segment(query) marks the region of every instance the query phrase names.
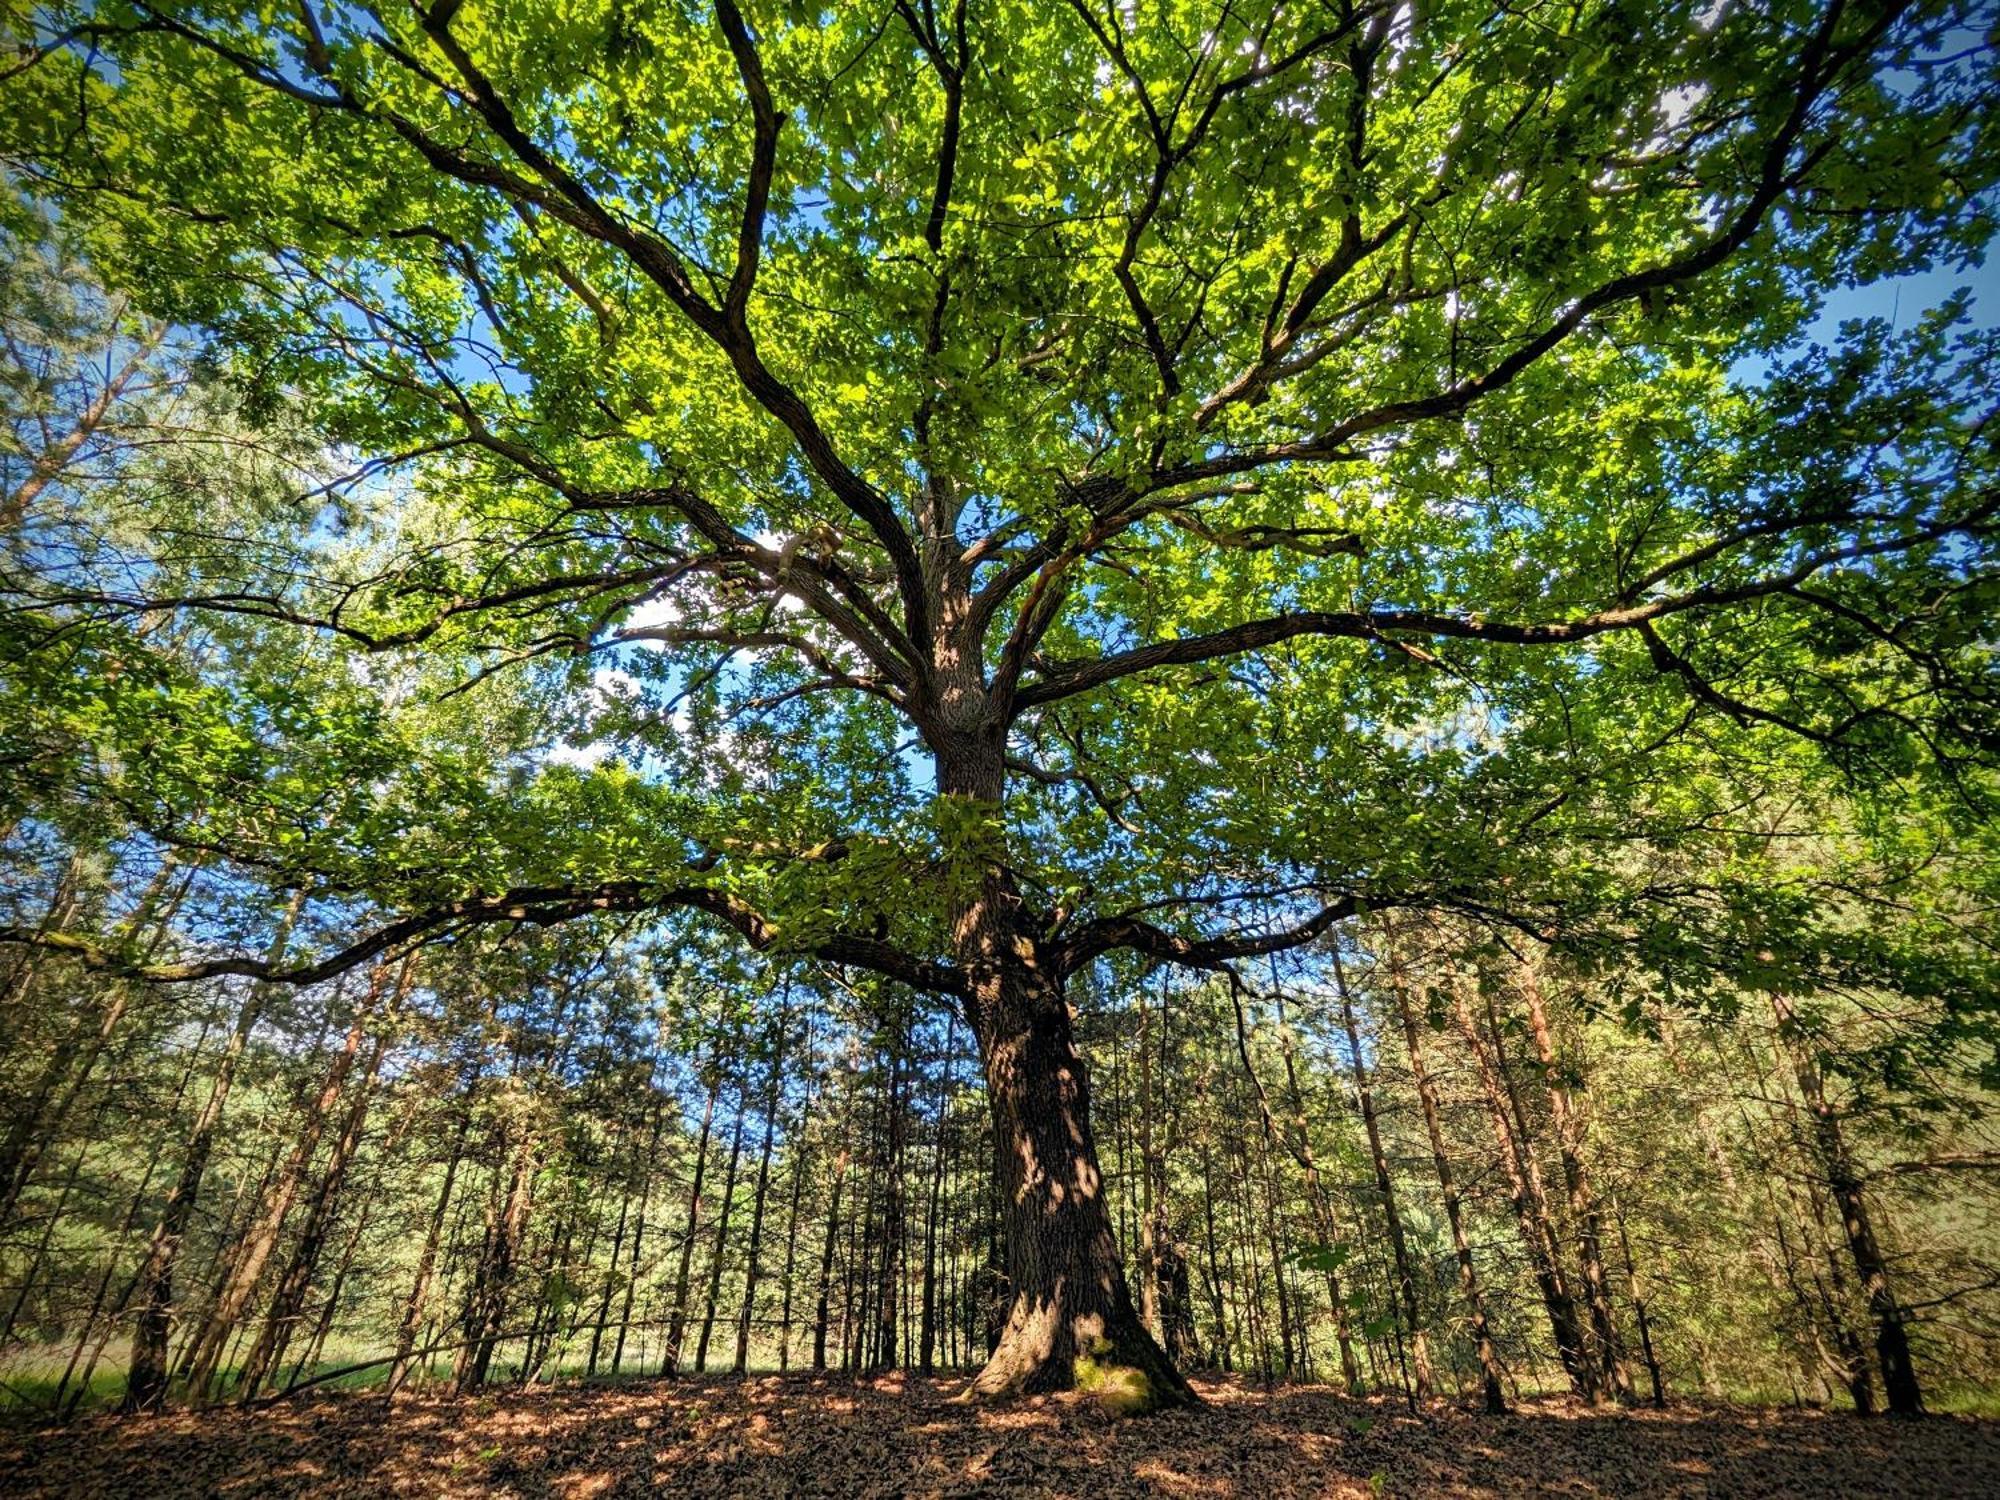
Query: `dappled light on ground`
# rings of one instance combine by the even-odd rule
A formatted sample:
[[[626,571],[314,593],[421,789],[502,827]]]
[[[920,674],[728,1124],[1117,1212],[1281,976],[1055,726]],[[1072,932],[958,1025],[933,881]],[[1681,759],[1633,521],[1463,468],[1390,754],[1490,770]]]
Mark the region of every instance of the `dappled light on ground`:
[[[1805,1412],[1706,1408],[1591,1414],[1569,1405],[1528,1403],[1501,1419],[1442,1404],[1416,1417],[1390,1400],[1353,1401],[1316,1387],[1268,1392],[1226,1381],[1197,1381],[1208,1407],[1124,1422],[1108,1418],[1087,1398],[1050,1395],[992,1409],[949,1404],[963,1380],[908,1377],[868,1381],[775,1376],[499,1392],[479,1399],[406,1395],[386,1418],[380,1396],[338,1395],[247,1415],[233,1410],[118,1423],[103,1420],[0,1442],[0,1493],[34,1496],[294,1496],[557,1497],[562,1500],[634,1495],[938,1497],[972,1495],[1210,1500],[1278,1500],[1283,1497],[1574,1495],[1969,1496],[2000,1494],[2000,1424],[1945,1417],[1905,1424]]]

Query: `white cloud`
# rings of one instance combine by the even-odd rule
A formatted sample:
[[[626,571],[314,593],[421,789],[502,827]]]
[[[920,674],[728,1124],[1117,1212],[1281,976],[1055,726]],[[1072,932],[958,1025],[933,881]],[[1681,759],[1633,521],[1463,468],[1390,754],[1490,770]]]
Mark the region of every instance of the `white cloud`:
[[[592,671],[593,695],[602,702],[616,700],[627,700],[639,696],[640,684],[632,674],[614,667],[600,667]]]
[[[618,628],[623,631],[648,630],[672,625],[683,618],[683,611],[669,597],[657,597],[643,601],[627,613]],[[640,641],[636,643],[648,649],[661,649],[661,643]]]

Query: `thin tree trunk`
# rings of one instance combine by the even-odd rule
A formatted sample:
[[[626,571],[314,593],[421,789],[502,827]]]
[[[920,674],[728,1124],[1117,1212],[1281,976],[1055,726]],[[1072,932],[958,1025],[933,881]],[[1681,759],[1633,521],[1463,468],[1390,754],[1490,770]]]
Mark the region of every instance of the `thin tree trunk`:
[[[631,1203],[628,1181],[620,1192],[618,1217],[609,1255],[609,1265],[604,1281],[586,1367],[586,1378],[595,1377],[600,1357],[603,1333],[610,1320],[610,1304],[620,1281],[619,1268]]]
[[[903,1073],[904,1032],[900,1024],[891,1044],[886,1104],[886,1160],[882,1178],[882,1212],[879,1236],[881,1251],[874,1311],[875,1335],[871,1365],[876,1368],[891,1368],[897,1363],[904,1224],[904,1200],[902,1188],[902,1162],[906,1108]]]
[[[156,1137],[135,1191],[131,1196],[108,1255],[83,1332],[59,1382],[51,1406],[66,1419],[87,1392],[96,1367],[112,1335],[115,1323],[140,1283],[143,1272],[135,1273],[117,1300],[82,1371],[80,1383],[68,1407],[64,1407],[64,1392],[76,1371],[101,1312],[117,1267],[119,1250],[140,1221],[146,1198],[165,1152],[165,1140],[163,1135]],[[176,1117],[194,1077],[202,1049],[207,1040],[210,1024],[206,1019],[191,1049],[164,1118],[170,1121]]]
[[[1212,1165],[1212,1156],[1206,1135],[1202,1137],[1202,1158],[1204,1189],[1202,1197],[1205,1233],[1205,1247],[1214,1326],[1216,1358],[1225,1374],[1232,1368],[1232,1339],[1227,1317],[1220,1265],[1218,1260],[1214,1208],[1216,1193]]]
[[[399,1323],[396,1348],[387,1383],[387,1397],[392,1400],[409,1376],[411,1359],[425,1312],[426,1302],[444,1226],[471,1123],[471,1100],[466,1096],[459,1111],[442,1184],[429,1223],[410,1292],[406,1300]]]
[[[718,1301],[741,1149],[744,1116],[742,1091],[739,1087],[730,1150],[725,1175],[724,1191],[711,1253],[710,1273],[703,1318],[697,1345],[695,1367],[698,1373],[705,1373]]]
[[[1655,1409],[1665,1409],[1666,1399],[1662,1371],[1652,1342],[1647,1300],[1636,1266],[1624,1216],[1615,1197],[1611,1206],[1627,1275],[1628,1293],[1633,1303],[1643,1357],[1648,1373],[1651,1390],[1651,1403]]]
[[[935,1113],[935,1136],[933,1146],[933,1167],[925,1219],[925,1239],[922,1275],[919,1369],[925,1375],[932,1374],[938,1325],[937,1311],[937,1255],[940,1203],[945,1177],[948,1114],[956,1037],[956,1014],[949,1018]]]
[[[1573,1299],[1563,1279],[1558,1242],[1543,1205],[1537,1203],[1530,1188],[1520,1138],[1516,1135],[1501,1074],[1473,1019],[1462,982],[1453,984],[1454,1015],[1475,1063],[1516,1219],[1550,1326],[1559,1359],[1575,1393],[1585,1401],[1597,1401],[1602,1386],[1589,1353]]]
[[[1826,1182],[1837,1206],[1856,1273],[1875,1324],[1877,1357],[1881,1368],[1889,1413],[1900,1416],[1918,1416],[1925,1413],[1921,1388],[1914,1369],[1904,1313],[1890,1283],[1887,1265],[1873,1230],[1861,1178],[1852,1161],[1838,1114],[1828,1099],[1816,1061],[1797,1034],[1796,1016],[1787,998],[1775,993],[1772,998],[1782,1043],[1790,1055],[1801,1094],[1812,1117],[1813,1134]]]
[[[1265,1235],[1271,1262],[1278,1317],[1282,1376],[1288,1382],[1296,1376],[1296,1360],[1293,1328],[1294,1318],[1285,1273],[1285,1259],[1277,1225],[1277,1183],[1268,1135],[1258,1149],[1262,1192]]]
[[[244,1364],[239,1388],[246,1400],[253,1396],[265,1375],[276,1367],[301,1315],[323,1242],[332,1222],[334,1208],[359,1145],[372,1096],[373,1084],[388,1043],[387,1031],[378,1034],[369,1062],[355,1085],[353,1101],[331,1151],[318,1188],[309,1205],[299,1241],[283,1275],[258,1338]]]
[[[461,1394],[483,1387],[504,1328],[517,1260],[531,1212],[538,1153],[537,1139],[532,1130],[525,1132],[513,1151],[506,1189],[488,1234],[466,1309],[467,1342],[456,1375],[456,1387]]]
[[[168,1383],[168,1345],[174,1313],[173,1279],[180,1250],[193,1219],[203,1179],[238,1063],[266,1003],[276,993],[274,985],[252,984],[218,1063],[207,1101],[194,1122],[183,1157],[179,1179],[169,1193],[148,1246],[139,1279],[140,1305],[132,1338],[130,1365],[122,1409],[128,1413],[157,1410],[164,1404]],[[266,957],[273,965],[281,961],[306,895],[303,890],[295,893],[279,923]]]
[[[0,1141],[0,1225],[9,1222],[44,1153],[56,1140],[67,1117],[128,1010],[137,985],[132,981],[111,979],[96,1024],[87,1036],[75,1036],[54,1051],[19,1110],[12,1116],[6,1137]],[[142,956],[150,957],[161,945],[199,867],[187,870],[179,888],[167,897],[167,885],[176,867],[171,854],[165,858],[117,935],[121,943],[151,929]],[[14,984],[24,988],[32,973],[36,956],[32,950],[21,957]]]
[[[714,1113],[722,1079],[718,1058],[712,1057],[710,1082],[698,1139],[685,1222],[685,1230],[671,1304],[669,1326],[661,1373],[670,1376],[680,1374],[680,1358],[686,1323],[693,1251],[698,1238],[703,1204],[702,1193]],[[614,1374],[618,1366],[614,1355]]]
[[[1349,1047],[1350,1067],[1370,1151],[1371,1162],[1394,1261],[1397,1294],[1409,1338],[1413,1370],[1414,1400],[1429,1400],[1435,1388],[1426,1332],[1421,1322],[1407,1241],[1381,1136],[1379,1121],[1363,1056],[1352,1000],[1337,949],[1331,953]]]
[[[637,1212],[634,1218],[630,1259],[617,1335],[613,1347],[612,1370],[614,1375],[620,1373],[625,1342],[630,1327],[642,1266],[641,1260],[652,1179],[664,1111],[664,1100],[656,1094],[653,1101],[647,1146],[641,1165],[641,1188]],[[698,1197],[700,1161],[698,1157],[696,1191]],[[705,1147],[707,1121],[705,1116],[703,1142]],[[615,1254],[612,1272],[616,1271]],[[710,1109],[714,1106],[711,1092]]]
[[[360,1049],[366,1026],[387,982],[387,966],[379,963],[370,978],[368,995],[356,1009],[341,1047],[328,1067],[319,1092],[305,1110],[290,1154],[262,1191],[256,1215],[237,1241],[237,1251],[192,1349],[188,1372],[191,1390],[204,1393],[214,1378],[222,1348],[252,1297],[280,1234],[329,1118],[339,1100]],[[408,983],[412,960],[405,958],[397,984],[398,998]]]
[[[1475,1347],[1481,1368],[1484,1404],[1488,1413],[1499,1414],[1506,1411],[1499,1361],[1490,1336],[1484,1297],[1463,1223],[1461,1207],[1444,1141],[1436,1090],[1425,1065],[1424,1053],[1400,964],[1391,948],[1389,958],[1389,984],[1395,1000],[1433,1154],[1433,1159],[1457,1260],[1461,1290],[1467,1304]]]
[[[738,1375],[746,1372],[750,1336],[761,1268],[760,1259],[772,1150],[781,1093],[782,1069],[789,1026],[789,989],[787,985],[785,1001],[782,1005],[770,1064],[758,1172],[754,1194],[752,1223],[746,1247],[746,1268],[744,1292],[732,1369]]]
[[[815,1076],[813,1072],[813,1045],[809,1012],[806,1049],[808,1077],[807,1095],[800,1114],[797,1137],[792,1144],[791,1178],[780,1317],[779,1370],[785,1373],[789,1368],[797,1267],[798,1233],[806,1169],[809,1158],[809,1138],[815,1094]]]
[[[813,1341],[812,1368],[816,1373],[826,1369],[833,1264],[840,1226],[841,1198],[849,1161],[849,1153],[844,1148],[836,1154],[820,1265]]]
[[[1140,1010],[1137,1043],[1139,1066],[1137,1126],[1141,1181],[1140,1245],[1142,1274],[1140,1280],[1140,1316],[1149,1333],[1164,1346],[1166,1342],[1161,1307],[1161,1242],[1165,1232],[1162,1220],[1165,1214],[1164,1167],[1155,1138],[1153,1108],[1155,1094],[1151,1056],[1151,1010],[1142,985],[1138,991]],[[1165,980],[1162,976],[1162,1004],[1164,1010]]]
[[[1572,1215],[1576,1228],[1587,1304],[1601,1369],[1614,1395],[1623,1402],[1633,1399],[1633,1389],[1622,1355],[1601,1248],[1601,1211],[1582,1155],[1582,1127],[1561,1070],[1548,1021],[1538,976],[1525,956],[1517,967],[1538,1059],[1543,1072]]]

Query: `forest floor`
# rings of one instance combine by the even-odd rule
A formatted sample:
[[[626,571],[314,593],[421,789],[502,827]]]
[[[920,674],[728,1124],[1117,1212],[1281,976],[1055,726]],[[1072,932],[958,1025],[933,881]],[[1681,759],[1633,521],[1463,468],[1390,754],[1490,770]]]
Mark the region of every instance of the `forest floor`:
[[[405,1395],[386,1416],[379,1394],[310,1396],[252,1413],[229,1409],[126,1421],[100,1416],[63,1429],[0,1437],[0,1495],[254,1498],[259,1496],[559,1497],[998,1496],[1268,1500],[1297,1496],[1483,1496],[1547,1493],[1577,1496],[2000,1496],[2000,1423],[1944,1416],[1912,1424],[1797,1411],[1687,1406],[1601,1415],[1547,1401],[1498,1419],[1444,1405],[1414,1416],[1398,1402],[1350,1400],[1323,1388],[1264,1389],[1228,1381],[1198,1380],[1206,1410],[1113,1420],[1086,1397],[1044,1397],[998,1410],[951,1404],[964,1380],[892,1376],[874,1381],[757,1377],[502,1390],[477,1398]]]

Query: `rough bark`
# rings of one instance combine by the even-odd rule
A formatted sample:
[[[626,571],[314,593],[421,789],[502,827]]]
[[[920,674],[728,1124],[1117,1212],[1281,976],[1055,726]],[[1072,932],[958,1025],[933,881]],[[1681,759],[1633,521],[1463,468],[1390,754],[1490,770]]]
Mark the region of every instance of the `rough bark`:
[[[1089,1077],[1077,1048],[1061,975],[1043,948],[1005,869],[990,863],[953,915],[953,948],[968,989],[967,1003],[987,1084],[1011,1299],[998,1344],[967,1394],[979,1400],[1101,1383],[1122,1408],[1197,1404],[1199,1399],[1146,1329],[1132,1302],[1115,1240],[1091,1123]],[[1001,732],[975,719],[968,735],[938,757],[939,789],[983,816],[996,817],[1004,781]]]

